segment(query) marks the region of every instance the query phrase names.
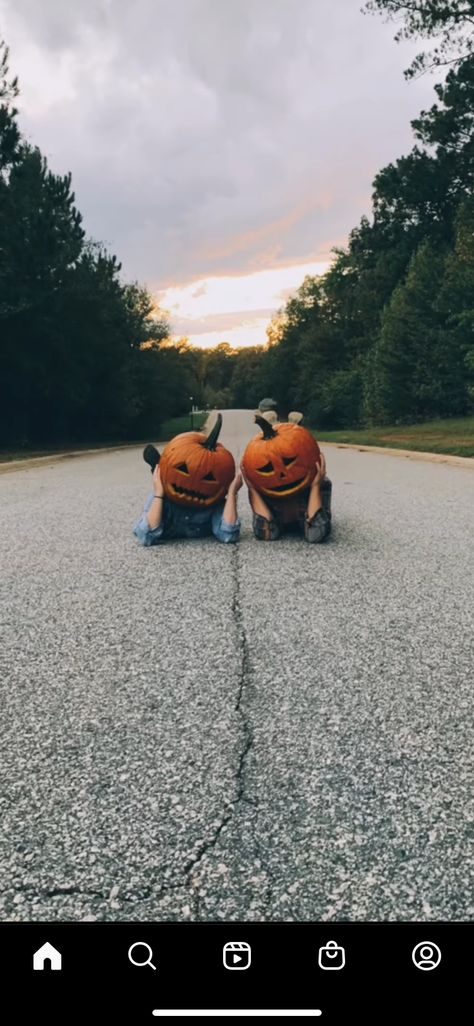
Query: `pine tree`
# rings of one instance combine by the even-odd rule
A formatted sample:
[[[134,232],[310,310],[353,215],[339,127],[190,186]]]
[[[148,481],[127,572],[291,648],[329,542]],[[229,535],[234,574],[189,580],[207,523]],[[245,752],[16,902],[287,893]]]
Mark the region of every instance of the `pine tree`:
[[[450,414],[444,391],[449,364],[442,357],[442,317],[434,302],[443,282],[447,254],[438,252],[428,243],[423,243],[412,259],[406,280],[396,288],[383,316],[380,338],[374,351],[375,374],[378,390],[376,401],[387,422],[414,421]]]
[[[474,410],[474,198],[470,198],[461,205],[456,221],[456,241],[454,250],[447,258],[444,280],[437,304],[444,317],[443,343],[452,369],[452,406],[454,412],[467,413]]]
[[[424,38],[436,41],[433,50],[419,54],[405,73],[407,78],[413,78],[432,68],[439,68],[453,63],[458,65],[471,56],[474,50],[474,0],[369,0],[364,7],[366,12],[380,12],[401,25],[395,36],[396,41]]]

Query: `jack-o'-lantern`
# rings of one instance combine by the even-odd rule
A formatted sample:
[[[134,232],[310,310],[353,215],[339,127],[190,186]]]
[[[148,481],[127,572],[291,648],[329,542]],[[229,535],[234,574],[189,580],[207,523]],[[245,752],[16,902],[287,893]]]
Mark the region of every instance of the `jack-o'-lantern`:
[[[242,462],[244,473],[250,484],[263,495],[275,499],[283,499],[299,493],[310,486],[316,474],[316,466],[320,459],[320,449],[314,437],[308,430],[293,423],[282,423],[274,427],[265,419],[257,415],[255,419],[262,431],[248,443]]]
[[[160,461],[161,478],[165,495],[172,501],[181,505],[197,508],[213,506],[224,498],[235,473],[235,464],[231,453],[217,441],[222,425],[222,416],[219,412],[216,422],[208,436],[202,432],[192,431],[177,435],[165,448]]]

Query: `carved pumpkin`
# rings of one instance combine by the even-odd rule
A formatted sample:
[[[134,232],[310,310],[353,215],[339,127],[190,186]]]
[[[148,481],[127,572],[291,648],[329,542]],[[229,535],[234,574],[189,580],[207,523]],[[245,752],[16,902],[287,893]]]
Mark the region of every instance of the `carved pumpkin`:
[[[201,432],[188,432],[177,435],[164,449],[160,463],[161,478],[165,495],[173,502],[194,508],[201,508],[213,506],[224,498],[235,473],[234,459],[229,451],[217,441],[222,425],[222,415],[219,413],[216,423],[208,436]]]
[[[255,419],[263,431],[248,443],[242,462],[244,472],[250,484],[263,495],[276,499],[283,499],[294,495],[309,487],[316,474],[316,466],[320,458],[320,449],[313,435],[306,429],[296,424],[283,423],[274,427],[263,418],[257,415]]]

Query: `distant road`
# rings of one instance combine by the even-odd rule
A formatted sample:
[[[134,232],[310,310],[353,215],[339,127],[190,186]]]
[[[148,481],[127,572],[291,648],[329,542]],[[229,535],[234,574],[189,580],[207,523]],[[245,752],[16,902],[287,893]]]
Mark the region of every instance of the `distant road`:
[[[468,836],[473,790],[473,543],[474,473],[469,469],[330,448],[327,462],[334,489],[334,537],[327,545],[311,547],[295,537],[268,545],[253,540],[246,493],[240,492],[244,534],[240,546],[222,546],[212,540],[176,543],[145,550],[136,545],[130,531],[151,482],[139,450],[100,454],[0,476],[1,617],[0,682],[3,715],[1,772],[0,915],[5,919],[326,919],[460,919],[474,916],[472,850]],[[227,411],[224,439],[239,454],[254,428],[250,411]]]

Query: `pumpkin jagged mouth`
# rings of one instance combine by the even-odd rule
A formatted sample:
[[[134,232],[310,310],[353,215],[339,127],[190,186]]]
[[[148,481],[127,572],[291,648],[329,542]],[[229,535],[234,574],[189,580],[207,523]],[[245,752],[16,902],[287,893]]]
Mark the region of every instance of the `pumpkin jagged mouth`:
[[[291,490],[297,487],[307,479],[303,477],[293,482],[286,484],[282,485],[274,486],[268,489],[275,492],[283,492]]]
[[[191,489],[187,489],[179,485],[173,484],[172,487],[174,492],[181,496],[183,496],[195,500],[202,502],[207,501],[216,497],[214,496],[207,495]]]

